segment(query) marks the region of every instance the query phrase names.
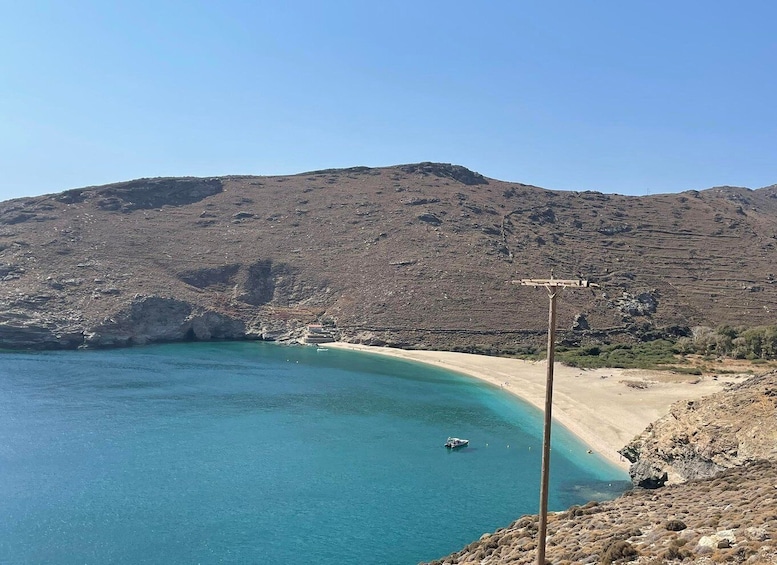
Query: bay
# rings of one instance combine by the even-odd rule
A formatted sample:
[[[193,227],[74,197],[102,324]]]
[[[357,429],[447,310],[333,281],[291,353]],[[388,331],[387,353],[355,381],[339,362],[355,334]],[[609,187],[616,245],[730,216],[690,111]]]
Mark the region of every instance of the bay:
[[[430,366],[359,352],[241,342],[177,344],[105,351],[5,353],[0,356],[0,563],[320,563],[411,564],[448,554],[527,513],[537,513],[542,423],[541,413],[498,388]],[[555,425],[549,507],[556,511],[594,499],[613,498],[628,487],[626,474],[594,455],[559,425]],[[469,447],[451,452],[441,446],[449,435],[469,438]]]

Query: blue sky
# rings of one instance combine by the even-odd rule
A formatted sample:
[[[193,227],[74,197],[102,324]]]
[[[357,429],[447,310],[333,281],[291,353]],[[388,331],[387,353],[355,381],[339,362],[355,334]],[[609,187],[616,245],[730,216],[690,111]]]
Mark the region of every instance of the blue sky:
[[[756,188],[777,182],[777,3],[770,1],[500,1],[234,1],[71,1],[0,0],[0,200],[142,177],[191,175],[288,174],[323,168],[436,161],[460,164],[493,178],[564,190],[591,190],[638,195],[706,188],[726,184]]]

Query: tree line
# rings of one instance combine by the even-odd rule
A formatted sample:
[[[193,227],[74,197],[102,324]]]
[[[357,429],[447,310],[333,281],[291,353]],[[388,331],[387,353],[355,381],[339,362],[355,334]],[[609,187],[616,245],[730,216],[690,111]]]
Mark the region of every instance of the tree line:
[[[692,329],[692,336],[679,338],[675,345],[677,352],[681,354],[690,354],[711,355],[751,360],[760,359],[777,359],[777,325],[749,327],[736,327],[723,325],[716,328],[702,327],[696,327]]]

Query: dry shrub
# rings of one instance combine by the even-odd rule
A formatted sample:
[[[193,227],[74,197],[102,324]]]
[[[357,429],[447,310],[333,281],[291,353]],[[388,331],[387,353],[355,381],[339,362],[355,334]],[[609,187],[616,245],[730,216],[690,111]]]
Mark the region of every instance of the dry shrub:
[[[578,505],[574,505],[569,508],[567,512],[567,516],[568,518],[581,516],[585,514],[584,510]]]
[[[758,554],[758,548],[754,548],[747,545],[740,545],[735,548],[733,548],[718,550],[711,558],[713,562],[718,563],[734,562],[741,563],[745,561],[749,558]]]
[[[691,556],[691,552],[686,549],[672,546],[669,546],[660,556],[665,560],[682,560],[686,558]]]
[[[721,516],[718,512],[715,514],[711,515],[707,520],[702,523],[702,525],[713,528],[716,528],[719,524]]]
[[[635,559],[639,552],[628,542],[623,540],[617,540],[610,543],[603,551],[600,563],[604,565],[609,565],[617,561],[629,561]]]
[[[643,543],[646,545],[653,545],[657,544],[668,534],[663,530],[657,528],[648,532],[645,536]]]
[[[643,533],[639,527],[634,526],[618,532],[616,532],[613,536],[614,539],[627,540],[631,538],[636,537],[642,536]]]
[[[753,556],[758,554],[760,549],[760,545],[756,542],[745,542],[737,545],[735,552],[735,557],[743,561]]]
[[[730,562],[734,561],[734,558],[729,551],[717,551],[712,555],[711,560],[714,563],[723,563]]]
[[[681,531],[687,528],[687,525],[683,521],[679,520],[669,520],[665,526],[665,529],[672,531]]]
[[[619,381],[627,387],[641,390],[649,388],[650,384],[644,381],[628,380],[623,380]]]
[[[497,548],[500,544],[500,539],[496,536],[492,536],[487,539],[483,545],[484,550],[485,549],[493,549]]]
[[[687,542],[688,540],[683,538],[675,537],[670,542],[670,546],[678,548],[684,546]]]
[[[524,516],[511,524],[509,528],[515,528],[517,529],[526,528],[533,526],[536,531],[537,518],[532,516]]]

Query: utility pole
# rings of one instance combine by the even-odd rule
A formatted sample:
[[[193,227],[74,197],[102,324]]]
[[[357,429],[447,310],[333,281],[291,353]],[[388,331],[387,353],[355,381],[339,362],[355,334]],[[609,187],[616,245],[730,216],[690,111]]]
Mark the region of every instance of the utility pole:
[[[587,280],[578,279],[566,280],[553,278],[553,272],[551,269],[551,279],[523,279],[511,282],[525,286],[543,286],[547,289],[549,298],[549,314],[547,348],[547,371],[543,442],[541,470],[540,501],[539,523],[537,557],[536,565],[546,565],[545,556],[547,528],[547,511],[552,413],[552,394],[555,348],[556,308],[556,297],[562,288],[587,288],[600,286]]]

